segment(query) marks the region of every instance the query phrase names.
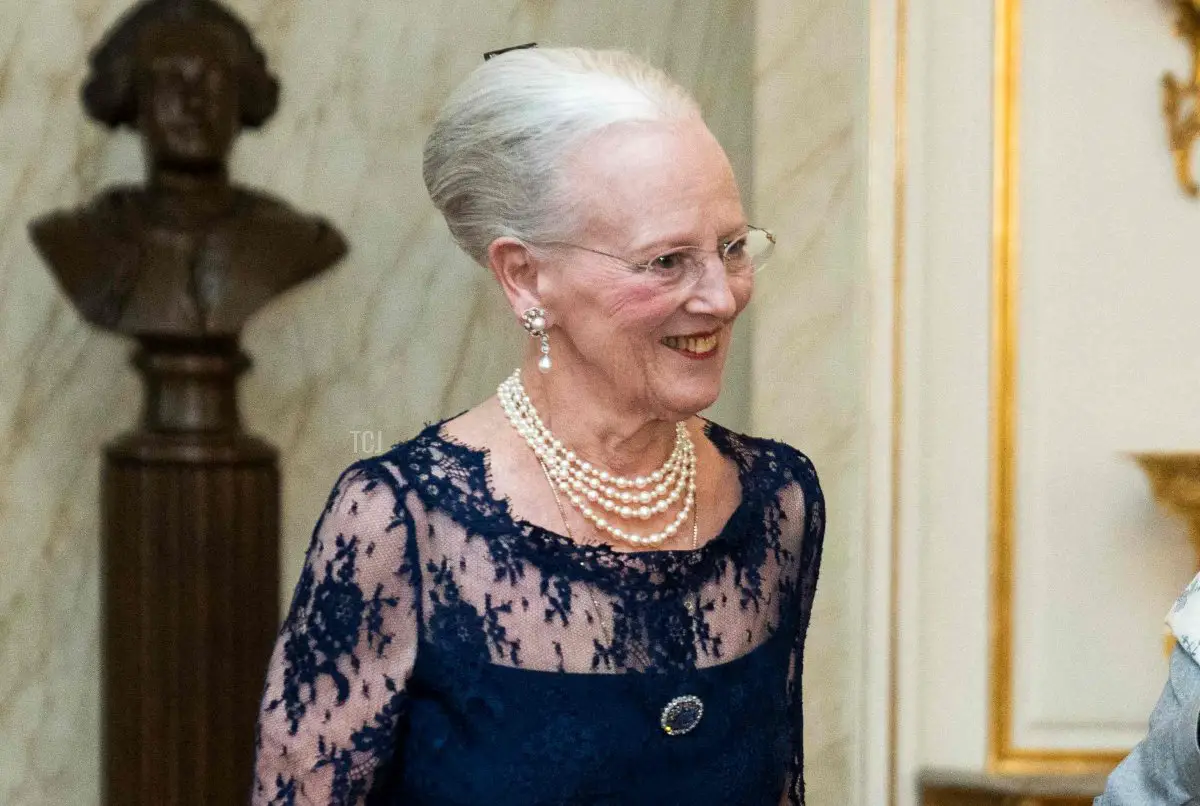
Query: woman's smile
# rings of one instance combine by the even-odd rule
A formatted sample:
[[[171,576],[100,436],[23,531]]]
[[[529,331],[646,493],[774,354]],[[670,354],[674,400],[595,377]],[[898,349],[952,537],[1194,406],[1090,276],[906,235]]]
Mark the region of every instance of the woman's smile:
[[[720,344],[720,331],[713,331],[708,333],[702,333],[674,336],[667,336],[660,340],[661,344],[682,355],[695,360],[701,360],[713,357],[717,354]]]

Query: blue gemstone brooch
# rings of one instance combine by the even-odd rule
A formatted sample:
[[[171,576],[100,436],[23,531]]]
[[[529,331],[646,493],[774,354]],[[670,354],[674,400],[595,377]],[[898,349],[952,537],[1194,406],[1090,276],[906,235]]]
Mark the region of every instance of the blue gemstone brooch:
[[[683,695],[673,699],[661,710],[660,725],[665,733],[672,736],[684,735],[692,731],[699,723],[703,717],[704,707],[701,699],[693,695]]]

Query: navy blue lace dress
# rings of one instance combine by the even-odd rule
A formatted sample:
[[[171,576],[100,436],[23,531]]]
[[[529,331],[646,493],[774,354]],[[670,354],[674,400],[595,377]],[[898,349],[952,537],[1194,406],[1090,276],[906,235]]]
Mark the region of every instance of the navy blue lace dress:
[[[321,515],[270,665],[258,725],[254,804],[389,804],[419,806],[530,806],[560,804],[764,806],[804,803],[801,689],[802,653],[816,585],[824,529],[823,497],[809,459],[782,443],[738,435],[709,422],[705,433],[737,465],[743,497],[720,533],[696,550],[626,552],[581,544],[515,517],[490,488],[486,453],[452,442],[437,424],[381,455],[355,462],[338,478]]]

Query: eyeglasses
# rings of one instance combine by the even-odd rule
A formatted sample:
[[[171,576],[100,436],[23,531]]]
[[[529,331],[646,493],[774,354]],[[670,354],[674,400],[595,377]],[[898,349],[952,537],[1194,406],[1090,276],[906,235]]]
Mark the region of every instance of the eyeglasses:
[[[567,242],[547,241],[533,245],[554,246],[578,249],[609,258],[622,264],[633,274],[661,286],[674,288],[691,286],[703,275],[707,258],[714,251],[695,246],[676,247],[641,264],[600,250]],[[739,278],[749,277],[762,270],[775,248],[776,238],[770,231],[750,226],[745,233],[722,242],[717,252],[728,276]]]

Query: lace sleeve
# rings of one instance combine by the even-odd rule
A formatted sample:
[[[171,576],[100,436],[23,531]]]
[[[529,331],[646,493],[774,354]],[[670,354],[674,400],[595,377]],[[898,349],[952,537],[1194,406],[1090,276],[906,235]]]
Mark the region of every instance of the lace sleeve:
[[[255,773],[252,803],[256,806],[342,805],[363,803],[374,782],[393,761],[398,724],[406,709],[405,683],[415,661],[417,642],[417,568],[413,559],[412,523],[403,503],[404,486],[376,459],[350,465],[337,481],[318,520],[289,611],[272,654],[257,727]]]
[[[825,502],[816,472],[810,460],[798,452],[794,452],[792,475],[797,483],[791,486],[792,493],[781,495],[780,505],[786,520],[789,515],[800,521],[798,510],[803,509],[803,530],[797,553],[797,565],[790,604],[793,645],[789,669],[787,694],[792,734],[792,754],[783,804],[793,806],[801,806],[805,803],[804,776],[802,681],[804,646],[817,585],[825,528]]]

